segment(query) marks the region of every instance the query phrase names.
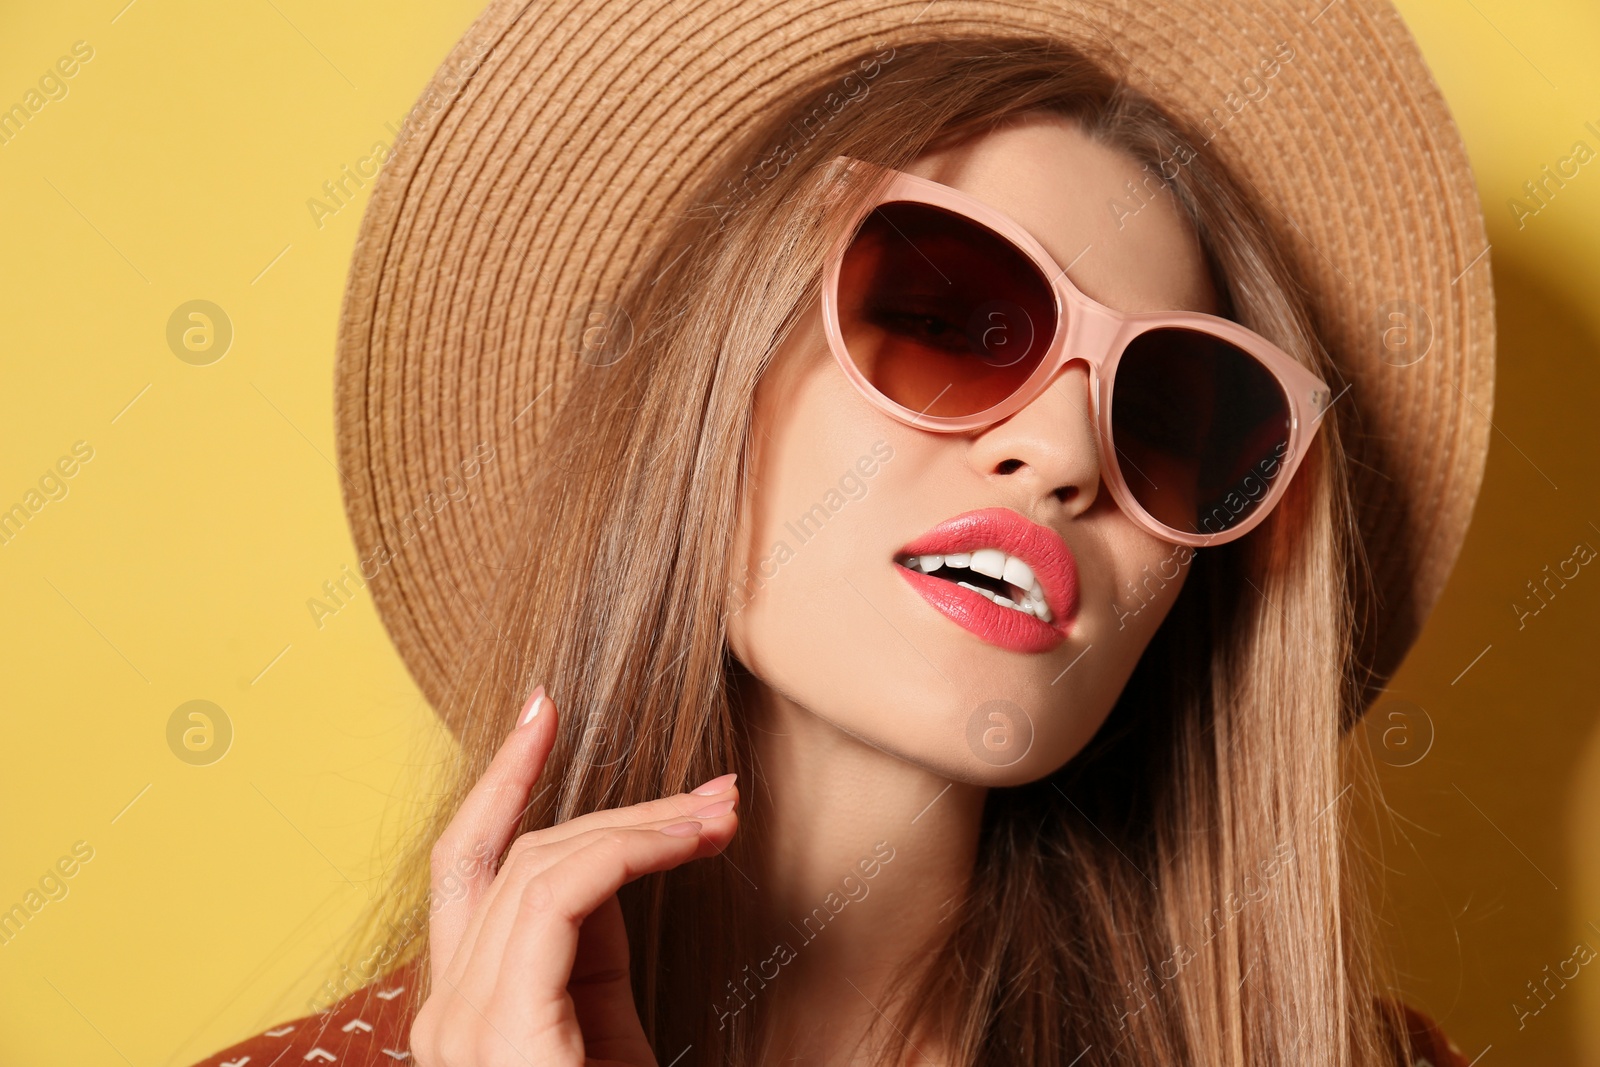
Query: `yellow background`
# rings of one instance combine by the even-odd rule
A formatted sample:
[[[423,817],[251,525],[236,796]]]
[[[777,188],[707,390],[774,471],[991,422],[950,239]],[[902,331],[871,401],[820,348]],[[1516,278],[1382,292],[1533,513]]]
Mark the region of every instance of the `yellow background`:
[[[94,454],[0,552],[0,662],[5,666],[0,910],[19,904],[79,841],[94,853],[0,953],[0,1064],[182,1065],[309,1007],[338,940],[375,888],[376,858],[413,815],[405,800],[443,739],[361,592],[318,627],[305,603],[355,561],[332,468],[331,351],[344,275],[365,193],[318,222],[306,204],[385,142],[480,4],[475,0],[396,6],[369,2],[112,0],[92,5],[8,5],[0,23],[0,108],[18,101],[79,40],[94,54],[0,152],[0,201],[6,205],[0,284],[5,389],[0,391],[0,510],[19,502],[82,440]],[[1600,966],[1586,967],[1521,1026],[1515,1006],[1583,940],[1600,949],[1600,579],[1586,569],[1519,631],[1513,604],[1582,540],[1600,548],[1600,299],[1600,160],[1588,164],[1520,228],[1506,202],[1583,140],[1599,151],[1600,9],[1583,0],[1406,0],[1401,5],[1455,111],[1474,163],[1490,228],[1502,342],[1488,477],[1461,563],[1427,632],[1367,727],[1395,817],[1369,838],[1388,866],[1387,908],[1406,993],[1482,1063],[1600,1064]],[[202,367],[176,359],[166,335],[173,310],[196,298],[221,306],[235,334],[225,356]],[[234,732],[227,755],[209,766],[184,764],[168,746],[168,719],[191,699],[217,704]]]

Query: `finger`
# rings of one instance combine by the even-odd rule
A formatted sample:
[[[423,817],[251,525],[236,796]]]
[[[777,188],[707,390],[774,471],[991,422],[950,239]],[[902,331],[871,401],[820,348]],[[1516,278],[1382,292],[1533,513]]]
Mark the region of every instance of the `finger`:
[[[668,870],[712,851],[699,823],[691,820],[672,824],[663,829],[607,829],[568,858],[527,881],[517,899],[516,919],[506,939],[501,964],[502,984],[521,985],[533,1002],[546,1010],[560,1007],[573,970],[582,922],[624,885],[645,874]]]
[[[608,829],[635,826],[663,826],[687,817],[712,822],[726,814],[739,799],[738,790],[732,785],[735,775],[730,774],[711,780],[694,793],[682,794],[656,801],[588,814],[551,827],[523,834],[512,846],[500,871],[480,898],[457,942],[456,953],[473,952],[496,899],[507,881],[515,881],[519,888],[527,879],[573,851],[576,846],[544,853],[544,859],[530,859],[524,854],[536,850],[542,851]],[[510,928],[511,915],[503,915],[496,924],[498,932],[490,945],[500,946],[498,936]],[[726,838],[718,839],[716,848],[724,847],[731,836],[731,829]],[[465,968],[450,972],[453,978]]]
[[[622,829],[651,829],[659,831],[669,826],[687,821],[696,821],[701,824],[700,835],[714,852],[730,841],[737,826],[738,812],[736,795],[725,798],[710,798],[691,811],[667,818],[653,819],[633,824],[603,824],[569,837],[538,842],[516,850],[517,869],[510,880],[523,882],[540,874],[604,837],[610,831]],[[512,862],[508,856],[507,867]]]
[[[473,918],[457,955],[457,961],[443,973],[468,995],[487,997],[497,976],[506,945],[518,921],[525,886],[562,863],[578,862],[590,847],[620,833],[656,833],[686,823],[681,819],[668,819],[638,827],[600,827],[578,836],[524,851],[508,861],[496,877],[496,883]],[[717,801],[700,810],[716,812],[696,822],[694,847],[684,859],[713,855],[726,847],[736,832],[738,819],[735,810],[719,811],[729,805],[727,801]]]
[[[433,973],[436,977],[455,955],[474,909],[495,878],[490,864],[504,851],[527,804],[530,791],[542,771],[554,743],[557,723],[554,706],[541,686],[534,691],[511,732],[434,846],[431,856],[433,905],[430,916],[430,954]]]
[[[739,798],[735,774],[725,774],[709,781],[692,792],[680,793],[620,808],[610,808],[584,814],[546,828],[522,835],[512,846],[514,852],[577,836],[595,829],[636,826],[667,820],[682,820],[696,817],[695,813],[709,804]]]

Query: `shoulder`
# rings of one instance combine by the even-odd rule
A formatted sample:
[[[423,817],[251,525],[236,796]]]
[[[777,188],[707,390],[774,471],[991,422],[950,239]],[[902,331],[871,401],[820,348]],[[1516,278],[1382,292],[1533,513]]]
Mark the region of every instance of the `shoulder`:
[[[1396,1013],[1407,1034],[1411,1051],[1410,1058],[1406,1058],[1397,1041],[1394,1045],[1396,1067],[1469,1067],[1469,1062],[1463,1053],[1444,1033],[1437,1023],[1423,1012],[1397,999],[1386,997],[1388,1009]]]
[[[388,1066],[409,1062],[410,1003],[416,965],[409,964],[339,1000],[328,1009],[281,1023],[196,1062],[195,1067],[263,1067],[337,1063],[341,1067]]]

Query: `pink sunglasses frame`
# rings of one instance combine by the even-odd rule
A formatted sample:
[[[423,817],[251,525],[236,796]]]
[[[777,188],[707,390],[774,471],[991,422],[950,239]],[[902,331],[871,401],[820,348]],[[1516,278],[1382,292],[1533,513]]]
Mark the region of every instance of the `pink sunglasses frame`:
[[[876,196],[855,215],[825,261],[821,298],[825,331],[832,351],[844,373],[875,408],[908,425],[933,432],[959,433],[982,429],[1009,417],[1039,397],[1068,363],[1081,359],[1089,368],[1092,416],[1100,449],[1100,472],[1119,506],[1141,527],[1164,541],[1198,547],[1225,543],[1244,535],[1261,522],[1280,501],[1334,398],[1328,384],[1265,338],[1228,319],[1197,312],[1119,313],[1081,293],[1042,245],[1016,221],[974,197],[934,181],[841,155],[832,161],[834,182],[854,182],[856,175],[883,172],[888,179]],[[840,327],[838,288],[843,258],[860,225],[875,208],[889,202],[916,202],[941,208],[973,220],[1011,242],[1031,260],[1049,282],[1055,298],[1056,332],[1035,371],[1004,401],[967,417],[929,416],[899,404],[877,390],[850,358]],[[1286,454],[1275,461],[1280,470],[1263,476],[1266,495],[1245,520],[1216,534],[1186,533],[1159,522],[1138,504],[1111,455],[1111,391],[1122,354],[1136,336],[1159,327],[1183,327],[1227,341],[1257,358],[1278,381],[1288,400],[1290,423]]]

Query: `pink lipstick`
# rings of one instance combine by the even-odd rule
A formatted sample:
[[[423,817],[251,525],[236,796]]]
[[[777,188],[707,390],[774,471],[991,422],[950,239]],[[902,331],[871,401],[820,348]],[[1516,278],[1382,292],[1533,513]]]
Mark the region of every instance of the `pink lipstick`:
[[[1014,651],[1030,653],[1049,651],[1065,639],[1078,608],[1078,581],[1075,561],[1063,538],[1053,530],[1030,521],[1011,509],[995,507],[965,513],[942,523],[902,548],[895,558],[897,570],[926,601],[951,620],[991,644]]]

